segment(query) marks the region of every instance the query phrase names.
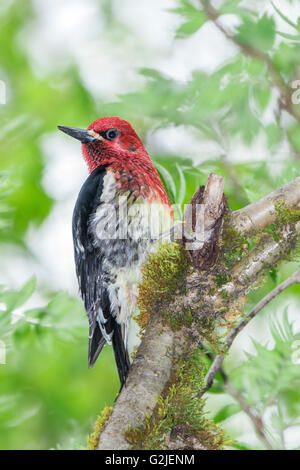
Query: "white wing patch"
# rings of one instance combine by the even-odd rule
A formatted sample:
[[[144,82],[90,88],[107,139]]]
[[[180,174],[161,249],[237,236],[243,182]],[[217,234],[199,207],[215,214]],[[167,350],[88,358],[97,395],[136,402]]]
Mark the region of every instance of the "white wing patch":
[[[97,320],[102,334],[107,343],[110,345],[112,344],[112,339],[113,331],[110,333],[109,334],[106,332],[105,325],[107,323],[108,319],[105,319],[101,307],[100,307],[98,311]]]

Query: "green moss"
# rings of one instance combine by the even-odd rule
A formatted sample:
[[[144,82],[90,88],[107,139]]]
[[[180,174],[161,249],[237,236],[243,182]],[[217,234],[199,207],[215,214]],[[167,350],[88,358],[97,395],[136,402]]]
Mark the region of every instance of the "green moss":
[[[210,287],[208,290],[208,294],[209,296],[213,296],[216,292],[217,289],[214,287]]]
[[[278,242],[282,237],[282,233],[284,229],[285,229],[287,225],[295,225],[300,219],[300,209],[293,209],[283,201],[279,201],[274,204],[275,208],[276,218],[275,222],[271,224],[265,228],[260,236],[266,235],[271,235],[274,241]]]
[[[161,314],[172,328],[176,329],[185,326],[191,331],[199,333],[199,338],[205,341],[216,354],[223,354],[224,339],[241,314],[246,298],[243,293],[234,301],[224,288],[213,305],[205,305],[204,299],[207,294],[214,295],[218,289],[231,281],[232,267],[243,259],[247,260],[249,251],[256,243],[263,243],[270,235],[279,242],[287,225],[293,225],[300,220],[300,210],[295,210],[282,203],[275,203],[276,221],[259,234],[248,239],[231,225],[228,216],[226,219],[221,244],[221,252],[217,263],[199,282],[199,300],[194,299],[188,309],[180,305],[180,295],[175,307],[169,308],[168,303],[173,300],[174,295],[184,290],[184,283],[190,263],[182,247],[176,244],[161,245],[157,254],[151,255],[147,264],[143,270],[143,281],[140,287],[139,305],[142,317],[141,323],[144,328],[150,316],[159,306]],[[204,415],[204,400],[192,398],[204,387],[205,365],[197,350],[182,359],[179,364],[173,364],[174,372],[164,392],[158,401],[156,409],[152,416],[147,416],[141,426],[126,431],[126,438],[134,449],[167,449],[170,445],[170,441],[184,440],[186,448],[220,449],[225,443],[224,433]],[[284,261],[295,252],[297,236],[291,236],[289,243],[281,257]],[[265,272],[275,267],[266,265]]]
[[[228,300],[232,298],[231,297],[226,290],[227,289],[223,289],[221,292],[222,297],[224,300]]]
[[[283,201],[280,201],[275,203],[275,208],[277,219],[282,225],[293,224],[297,223],[300,219],[300,209],[296,209],[292,208]]]
[[[131,446],[135,449],[147,449],[154,450],[167,449],[168,445],[168,439],[175,441],[179,439],[183,438],[185,443],[185,449],[202,448],[214,450],[221,449],[224,444],[225,436],[223,431],[210,420],[206,416],[204,410],[205,401],[194,396],[203,389],[205,382],[204,378],[206,371],[205,361],[200,356],[200,348],[195,351],[191,352],[189,356],[182,359],[162,396],[159,398],[157,406],[152,418],[148,416],[141,427],[126,430],[126,437]]]
[[[185,308],[187,309],[182,308],[182,310],[178,312],[176,311],[169,312],[168,310],[164,311],[161,312],[162,316],[167,322],[171,327],[173,330],[177,330],[183,327],[184,326],[188,328],[191,327],[193,321],[193,317],[192,312],[190,308]]]
[[[248,253],[249,245],[248,239],[235,228],[230,225],[227,219],[225,221],[222,238],[221,244],[221,251],[218,264],[222,265],[229,270],[244,256]]]
[[[97,419],[94,427],[94,431],[88,436],[87,441],[87,446],[88,450],[96,450],[97,446],[99,442],[99,438],[102,431],[104,425],[112,413],[113,409],[112,407],[105,407],[101,413],[101,414]]]
[[[216,354],[222,353],[223,344],[223,338],[217,334],[217,326],[223,318],[223,313],[224,315],[225,308],[221,307],[216,313],[215,311],[215,316],[203,315],[198,319],[197,325],[197,329],[199,336],[201,340],[206,342]]]
[[[187,308],[180,304],[180,295],[184,294],[186,277],[191,263],[183,247],[176,243],[161,244],[156,253],[150,255],[148,261],[142,269],[143,279],[139,289],[138,305],[140,312],[136,318],[141,328],[145,329],[151,315],[159,309],[162,316],[174,330],[187,327],[187,335],[197,332],[201,341],[204,340],[216,354],[223,354],[224,339],[240,315],[246,298],[243,294],[233,300],[226,290],[222,289],[213,307],[204,303],[205,294],[213,295],[223,286],[231,281],[231,272],[234,265],[247,256],[250,248],[272,236],[276,241],[280,241],[286,227],[295,225],[300,219],[300,210],[291,208],[282,202],[275,203],[276,221],[258,234],[248,239],[231,225],[228,215],[226,219],[221,244],[221,252],[217,263],[202,279],[199,275],[199,300],[193,299],[193,304]],[[198,349],[181,359],[179,363],[173,364],[173,374],[158,402],[152,417],[147,416],[140,427],[127,429],[125,436],[133,449],[167,449],[170,445],[170,441],[184,440],[186,448],[221,449],[225,442],[224,432],[204,415],[204,399],[192,398],[204,388],[206,367]],[[101,431],[112,409],[106,409],[98,419],[94,431],[88,441],[89,449],[96,449]],[[284,244],[280,260],[289,260],[299,248],[296,235],[291,235],[287,248]],[[275,266],[265,264],[265,271],[274,270]],[[177,293],[178,304],[169,307]]]
[[[216,284],[217,287],[220,287],[225,284],[231,280],[231,276],[230,273],[226,272],[220,272],[215,275],[214,280]]]
[[[289,206],[283,201],[279,201],[274,204],[275,208],[276,220],[262,231],[248,239],[234,227],[230,226],[230,219],[229,214],[226,214],[224,221],[224,226],[221,244],[221,252],[215,269],[216,273],[214,279],[217,287],[220,287],[230,280],[230,271],[235,264],[248,255],[249,249],[260,242],[264,236],[272,236],[273,239],[278,242],[282,238],[282,234],[287,225],[295,225],[300,219],[300,209],[294,209]]]
[[[184,282],[190,262],[187,254],[183,247],[177,243],[165,243],[159,245],[158,251],[149,255],[147,263],[142,267],[142,282],[139,286],[139,292],[138,305],[140,313],[136,316],[136,320],[140,327],[145,330],[150,317],[157,309],[158,305],[166,304],[172,300],[174,294],[184,290]],[[190,322],[183,316],[171,319],[174,324],[181,319],[185,322]],[[170,319],[171,315],[167,312],[166,319]]]
[[[281,231],[277,223],[272,223],[274,224],[271,224],[264,229],[263,234],[267,234],[273,237],[274,241],[278,242],[280,239]]]
[[[185,308],[182,307],[178,312],[173,309],[171,313],[169,310],[161,311],[161,315],[163,319],[164,320],[170,325],[173,330],[180,330],[184,325],[187,329],[191,327],[194,320],[192,312],[190,308],[191,307]]]

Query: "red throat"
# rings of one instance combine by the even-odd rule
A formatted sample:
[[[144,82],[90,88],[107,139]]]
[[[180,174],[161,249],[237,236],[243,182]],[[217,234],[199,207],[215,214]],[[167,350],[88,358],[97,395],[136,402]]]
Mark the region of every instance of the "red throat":
[[[169,200],[160,178],[146,150],[142,144],[136,149],[127,150],[123,146],[122,150],[111,148],[102,147],[100,142],[95,144],[82,144],[82,151],[90,173],[100,166],[107,165],[107,170],[111,171],[115,174],[116,182],[121,191],[129,191],[134,192],[136,197],[142,196],[150,202],[159,201],[170,208],[170,213],[173,214]]]

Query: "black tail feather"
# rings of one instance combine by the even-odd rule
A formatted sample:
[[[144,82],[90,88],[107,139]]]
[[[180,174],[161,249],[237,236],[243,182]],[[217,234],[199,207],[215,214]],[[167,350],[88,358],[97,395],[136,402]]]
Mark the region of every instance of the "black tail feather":
[[[116,363],[121,384],[121,389],[124,384],[126,379],[126,378],[130,365],[129,357],[124,344],[124,340],[122,335],[121,326],[115,321],[113,326],[114,332],[112,337],[112,341],[114,352]]]
[[[100,328],[97,322],[95,322],[95,324],[91,327],[90,328],[90,333],[89,346],[88,359],[89,367],[93,367],[93,366],[106,342],[103,336],[102,335]]]
[[[129,357],[125,347],[121,327],[119,323],[111,318],[112,322],[111,327],[113,331],[112,342],[114,353],[116,363],[121,384],[121,389],[124,384],[130,365]],[[90,328],[89,351],[88,355],[89,367],[93,367],[103,347],[107,343],[103,336],[97,321]]]

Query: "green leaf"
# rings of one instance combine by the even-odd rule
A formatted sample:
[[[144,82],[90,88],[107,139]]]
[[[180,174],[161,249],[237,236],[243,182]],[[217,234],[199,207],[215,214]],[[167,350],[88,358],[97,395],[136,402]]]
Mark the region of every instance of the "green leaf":
[[[0,296],[0,301],[6,304],[6,308],[9,313],[25,304],[32,295],[35,290],[36,286],[36,279],[32,278],[24,285],[20,291],[16,291],[10,290],[4,291]]]
[[[274,17],[270,17],[265,13],[257,22],[249,17],[245,17],[241,26],[238,27],[238,33],[235,37],[236,39],[246,45],[262,51],[269,51],[272,47],[274,43],[275,37],[275,22],[273,18]]]
[[[216,394],[220,394],[225,392],[225,384],[220,381],[218,381],[214,380],[213,386],[209,389],[209,393]]]
[[[227,419],[235,414],[240,413],[238,412],[242,411],[241,407],[237,404],[230,404],[228,405],[227,405],[217,412],[217,413],[213,418],[214,422],[217,423],[218,423]]]
[[[288,129],[288,136],[295,150],[300,151],[300,129],[298,124],[294,125]]]
[[[24,319],[20,319],[17,323],[15,329],[13,333],[13,338],[15,346],[19,348],[20,347],[25,345],[28,340],[30,334],[33,330],[34,327]]]
[[[300,51],[300,48],[298,44],[288,44],[282,41],[273,57],[273,61],[278,71],[285,73],[290,75],[291,79],[294,74],[296,67],[298,67]]]
[[[230,444],[230,448],[231,447],[237,450],[252,450],[252,447],[245,443],[239,442],[238,443],[234,443]]]
[[[166,190],[170,199],[171,203],[175,203],[176,201],[176,186],[173,178],[171,174],[168,170],[158,163],[156,161],[155,166],[163,182]]]
[[[225,1],[219,10],[219,15],[228,14],[237,14],[241,12],[239,5],[240,4],[242,0],[227,0],[229,1]]]
[[[290,322],[288,316],[288,309],[287,306],[284,310],[282,317],[280,320],[271,318],[270,330],[273,338],[276,342],[277,346],[280,343],[285,343],[292,342],[294,337],[293,330],[293,323]]]
[[[23,287],[20,291],[18,296],[18,300],[14,308],[18,308],[25,304],[30,297],[31,297],[34,292],[36,288],[36,278],[32,277]]]
[[[281,141],[282,135],[282,131],[281,127],[274,123],[272,123],[265,127],[265,131],[267,136],[268,144],[269,147],[272,148],[278,145]]]
[[[271,407],[275,404],[280,407],[280,421],[276,418],[277,412],[274,412],[274,418],[272,422],[272,426],[278,429],[287,427],[289,422],[299,416],[299,409],[300,393],[299,389],[300,379],[300,365],[291,361],[292,356],[295,350],[295,343],[299,341],[300,333],[294,334],[293,323],[289,321],[287,309],[286,308],[279,321],[272,318],[270,325],[270,329],[273,341],[272,348],[252,340],[256,350],[255,354],[247,354],[248,360],[237,369],[231,372],[231,379],[236,388],[242,392],[250,406],[254,406],[263,409]]]
[[[178,28],[176,32],[178,38],[183,38],[191,35],[195,33],[205,24],[206,20],[206,18],[204,14],[200,15],[201,11],[200,13],[199,11],[199,17],[193,19],[184,23]]]
[[[179,8],[173,9],[171,11],[182,16],[186,21],[177,29],[176,33],[177,37],[181,38],[186,37],[193,34],[200,29],[207,20],[206,13],[205,15],[204,11],[196,8],[187,0],[181,0],[181,5]]]
[[[259,107],[262,111],[266,108],[270,100],[271,96],[271,88],[260,84],[253,87],[253,95],[255,100]]]
[[[294,41],[300,41],[300,35],[292,35],[287,33],[281,32],[278,31],[277,34],[286,39]]]
[[[181,167],[176,163],[176,167],[180,177],[179,189],[178,194],[176,199],[176,203],[181,206],[184,202],[186,194],[186,183],[184,174]]]

